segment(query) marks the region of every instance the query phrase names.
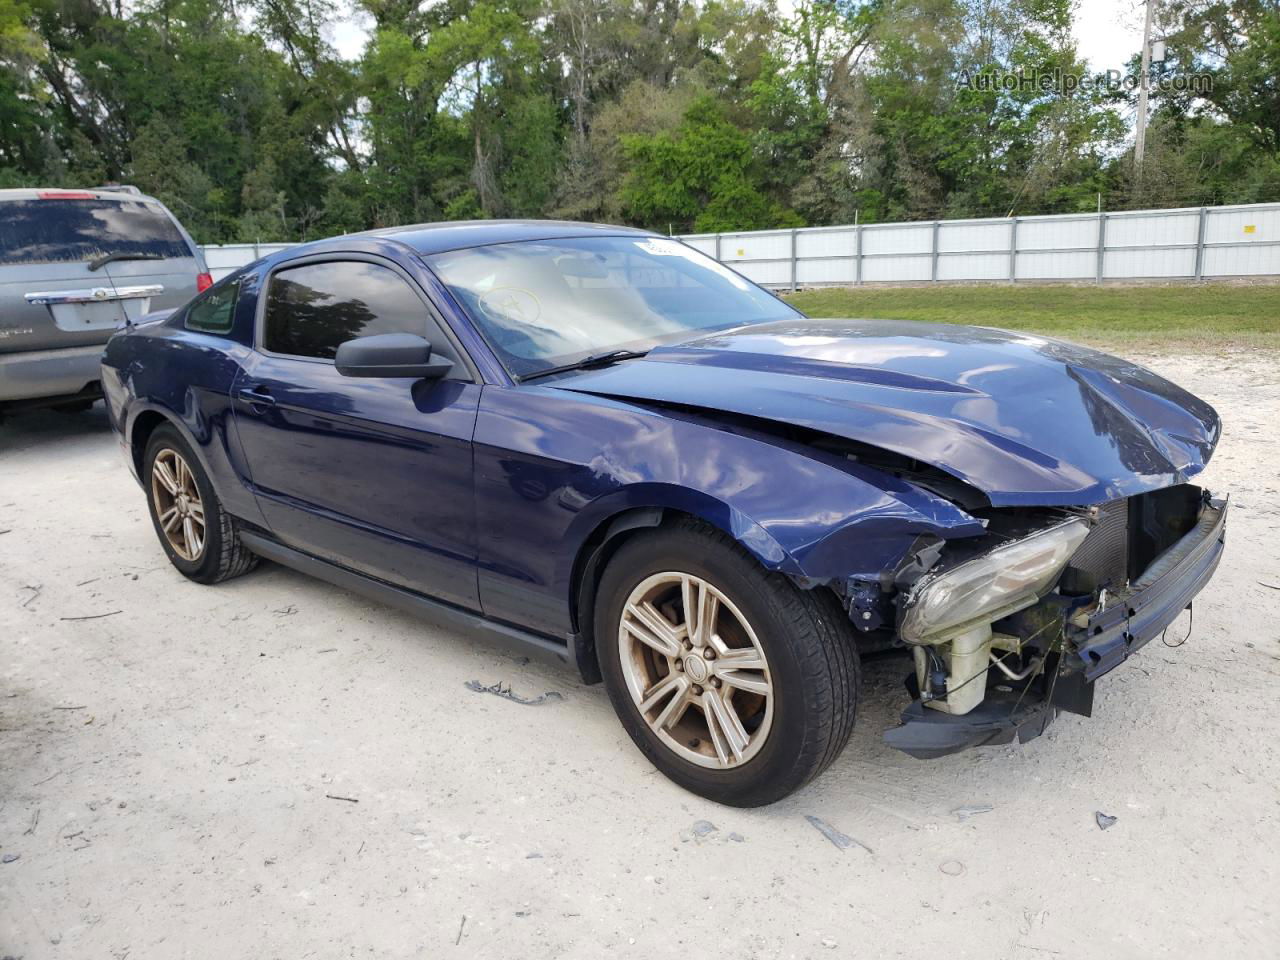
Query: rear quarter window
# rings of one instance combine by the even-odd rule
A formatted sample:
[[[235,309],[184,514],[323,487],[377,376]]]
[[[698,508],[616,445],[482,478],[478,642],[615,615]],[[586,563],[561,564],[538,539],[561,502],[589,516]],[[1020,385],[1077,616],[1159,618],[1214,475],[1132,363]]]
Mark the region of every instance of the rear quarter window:
[[[200,297],[188,308],[184,323],[187,329],[206,333],[225,334],[231,331],[234,321],[235,306],[237,302],[242,279],[238,278],[227,282],[217,284]]]
[[[38,198],[0,202],[0,264],[29,264],[88,261],[109,254],[124,254],[171,258],[190,258],[193,253],[171,217],[158,205],[135,200]]]

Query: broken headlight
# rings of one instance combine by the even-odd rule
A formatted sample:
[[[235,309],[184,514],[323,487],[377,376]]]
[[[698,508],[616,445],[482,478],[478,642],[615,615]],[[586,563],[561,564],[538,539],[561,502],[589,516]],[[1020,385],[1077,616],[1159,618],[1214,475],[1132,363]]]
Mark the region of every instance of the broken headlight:
[[[1074,518],[1019,540],[1004,545],[946,571],[922,579],[908,596],[899,628],[900,637],[908,643],[925,644],[936,642],[975,622],[990,622],[1034,604],[1049,588],[1089,532],[1089,523],[1083,519]]]

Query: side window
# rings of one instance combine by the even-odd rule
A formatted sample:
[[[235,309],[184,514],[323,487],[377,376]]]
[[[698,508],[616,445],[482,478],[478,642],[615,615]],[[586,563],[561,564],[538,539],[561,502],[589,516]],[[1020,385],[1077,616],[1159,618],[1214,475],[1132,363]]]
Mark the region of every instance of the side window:
[[[238,298],[241,280],[237,279],[224,284],[217,284],[194,302],[188,310],[184,323],[186,328],[196,331],[220,334],[229,333],[233,327],[235,306]]]
[[[269,279],[262,345],[269,351],[299,357],[333,359],[340,344],[353,338],[388,333],[413,333],[430,337],[428,308],[400,275],[386,267],[363,261],[331,261],[278,270]]]

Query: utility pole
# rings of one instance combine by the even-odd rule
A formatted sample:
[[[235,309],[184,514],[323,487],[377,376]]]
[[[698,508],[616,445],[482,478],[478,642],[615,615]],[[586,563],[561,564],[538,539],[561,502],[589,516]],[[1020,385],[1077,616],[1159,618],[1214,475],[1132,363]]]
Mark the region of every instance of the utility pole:
[[[1140,169],[1144,160],[1148,104],[1148,93],[1151,50],[1150,37],[1152,21],[1152,11],[1155,0],[1145,0],[1145,7],[1140,80],[1134,155],[1135,166]]]

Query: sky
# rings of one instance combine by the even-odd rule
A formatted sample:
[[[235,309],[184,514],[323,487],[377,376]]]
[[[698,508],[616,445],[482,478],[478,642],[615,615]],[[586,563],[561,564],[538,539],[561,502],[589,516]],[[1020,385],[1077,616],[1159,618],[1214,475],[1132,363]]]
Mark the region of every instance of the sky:
[[[1094,71],[1120,69],[1141,46],[1142,15],[1142,0],[1078,0],[1074,30],[1080,53]],[[368,17],[349,17],[335,25],[331,39],[343,58],[354,59],[362,54],[367,35]],[[787,0],[781,0],[779,7],[785,6]]]
[[[1143,17],[1142,4],[1137,0],[1079,0],[1076,12],[1074,30],[1079,52],[1095,71],[1121,69],[1131,56],[1141,50]]]

